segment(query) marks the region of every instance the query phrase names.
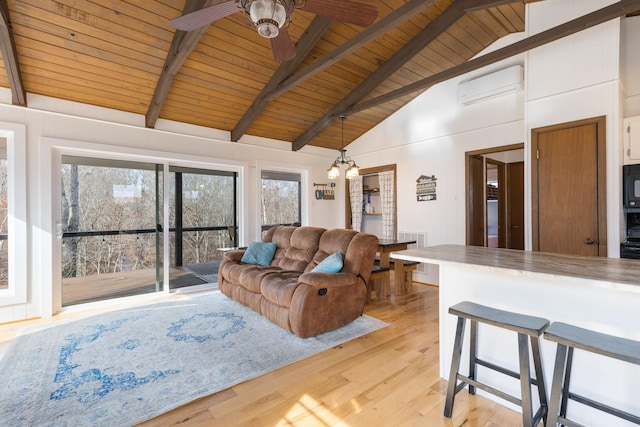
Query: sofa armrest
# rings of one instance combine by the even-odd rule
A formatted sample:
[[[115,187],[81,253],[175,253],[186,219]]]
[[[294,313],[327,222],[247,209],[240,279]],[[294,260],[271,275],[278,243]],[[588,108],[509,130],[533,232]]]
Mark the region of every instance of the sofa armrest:
[[[245,249],[241,249],[239,250],[233,250],[224,252],[224,260],[227,261],[231,261],[240,262],[245,252]]]
[[[352,286],[357,284],[358,279],[356,275],[351,273],[335,273],[315,272],[303,273],[299,278],[297,282],[309,285],[315,288],[334,288],[346,286]]]

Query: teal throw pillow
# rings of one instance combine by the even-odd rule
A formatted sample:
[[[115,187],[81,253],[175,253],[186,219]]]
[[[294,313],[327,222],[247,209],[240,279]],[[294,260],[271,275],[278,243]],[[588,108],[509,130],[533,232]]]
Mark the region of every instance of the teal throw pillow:
[[[246,250],[241,260],[244,263],[261,265],[265,266],[269,266],[275,254],[276,248],[276,242],[252,242]]]
[[[328,256],[315,267],[311,272],[318,272],[337,273],[342,269],[343,265],[343,255],[338,252]]]

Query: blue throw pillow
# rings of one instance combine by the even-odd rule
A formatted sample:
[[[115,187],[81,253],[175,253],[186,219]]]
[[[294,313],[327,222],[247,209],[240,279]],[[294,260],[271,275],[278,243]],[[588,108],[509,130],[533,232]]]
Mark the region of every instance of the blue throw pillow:
[[[276,248],[276,242],[252,242],[246,250],[241,260],[244,263],[261,265],[265,266],[269,266],[275,254]]]
[[[337,273],[342,269],[343,265],[343,255],[338,252],[328,256],[315,267],[311,272],[318,272]]]

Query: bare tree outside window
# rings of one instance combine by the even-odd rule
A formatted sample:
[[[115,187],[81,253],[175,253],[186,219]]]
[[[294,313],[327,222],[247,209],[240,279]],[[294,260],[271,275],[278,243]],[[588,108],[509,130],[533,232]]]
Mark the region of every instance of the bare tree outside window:
[[[170,208],[170,225],[172,230],[171,247],[171,259],[175,261],[176,242],[175,233],[181,232],[181,247],[182,253],[180,265],[196,264],[221,260],[222,254],[217,248],[234,246],[237,220],[236,203],[236,174],[219,171],[210,171],[181,168],[172,168]],[[181,212],[176,212],[176,203],[181,203]],[[175,193],[180,190],[176,186],[181,188],[180,197]]]
[[[281,172],[275,171],[262,171],[262,225],[263,231],[276,225],[300,224],[301,220],[301,175],[296,173]]]
[[[64,233],[95,232],[96,235],[71,236],[63,238],[63,262],[62,269],[63,277],[80,277],[90,275],[136,270],[155,266],[155,236],[152,232],[155,228],[155,170],[150,170],[119,167],[107,167],[69,163],[62,166],[62,226]],[[145,234],[128,234],[120,232],[142,229],[152,231]],[[103,231],[118,232],[110,235],[100,235]]]

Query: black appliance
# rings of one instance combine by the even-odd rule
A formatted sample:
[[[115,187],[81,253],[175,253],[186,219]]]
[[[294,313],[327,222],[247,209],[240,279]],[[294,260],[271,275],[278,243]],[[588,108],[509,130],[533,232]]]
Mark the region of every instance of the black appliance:
[[[626,217],[626,240],[620,244],[620,258],[640,259],[640,164],[623,165],[623,204]]]
[[[620,257],[630,259],[640,259],[640,242],[633,242],[627,241],[620,244]]]
[[[636,212],[632,211],[626,211],[626,226],[627,230],[626,237],[626,241],[621,243],[620,252],[620,257],[623,258],[640,259],[640,211]]]
[[[640,213],[640,164],[635,164],[631,165],[623,165],[623,204],[624,208],[631,209],[637,208]]]

